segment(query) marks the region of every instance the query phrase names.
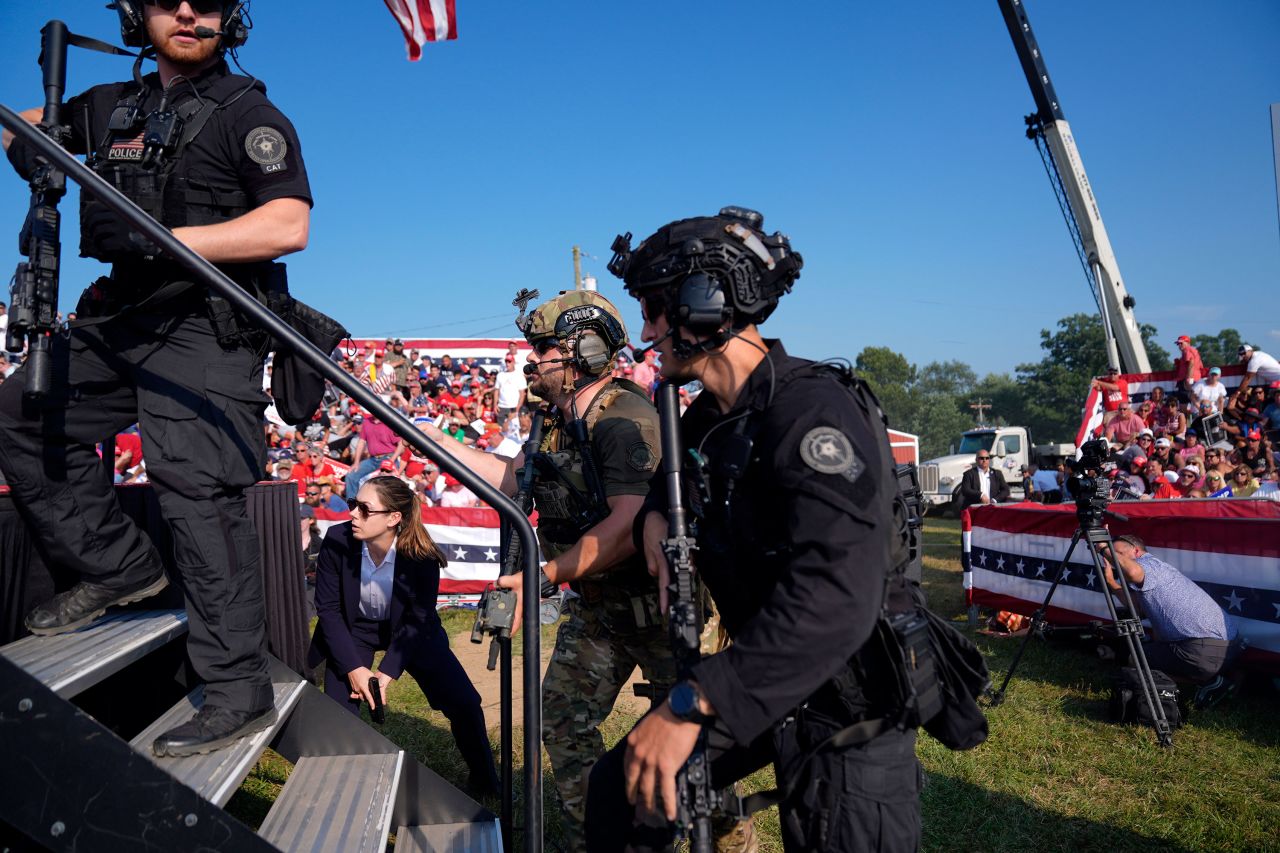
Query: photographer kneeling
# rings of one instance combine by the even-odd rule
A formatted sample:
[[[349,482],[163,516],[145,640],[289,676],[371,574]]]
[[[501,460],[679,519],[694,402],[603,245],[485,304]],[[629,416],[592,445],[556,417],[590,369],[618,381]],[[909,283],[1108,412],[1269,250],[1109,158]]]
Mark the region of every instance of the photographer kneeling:
[[[1102,555],[1106,563],[1106,581],[1113,591],[1121,589],[1111,567],[1118,564],[1146,617],[1150,620],[1152,638],[1144,640],[1144,651],[1152,669],[1162,671],[1174,679],[1203,685],[1217,676],[1227,660],[1229,649],[1237,638],[1237,629],[1233,622],[1208,593],[1172,566],[1147,552],[1142,539],[1130,534],[1115,538],[1114,554],[1103,545]]]

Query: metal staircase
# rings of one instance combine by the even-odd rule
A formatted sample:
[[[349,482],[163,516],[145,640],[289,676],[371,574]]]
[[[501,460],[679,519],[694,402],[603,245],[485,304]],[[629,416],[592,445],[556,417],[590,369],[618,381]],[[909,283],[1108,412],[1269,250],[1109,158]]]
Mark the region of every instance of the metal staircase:
[[[340,851],[346,853],[382,853],[394,828],[397,851],[502,850],[498,818],[328,698],[273,656],[270,663],[278,721],[271,729],[245,738],[224,750],[183,758],[156,758],[149,749],[154,736],[194,715],[202,702],[202,689],[192,691],[128,742],[70,701],[94,685],[110,688],[114,676],[186,633],[186,616],[181,610],[119,612],[73,633],[51,637],[28,637],[0,648],[0,819],[40,849],[89,851],[104,850]],[[256,833],[222,810],[268,746],[295,764],[290,778]]]

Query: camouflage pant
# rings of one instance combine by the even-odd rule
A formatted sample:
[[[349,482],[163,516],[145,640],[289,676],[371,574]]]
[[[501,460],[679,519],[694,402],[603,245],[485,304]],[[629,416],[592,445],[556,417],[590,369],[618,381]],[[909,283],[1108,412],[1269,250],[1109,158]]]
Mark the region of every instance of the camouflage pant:
[[[611,712],[624,684],[638,666],[661,698],[677,679],[669,637],[664,624],[623,633],[609,631],[597,611],[575,600],[568,607],[569,617],[559,628],[555,647],[543,683],[543,738],[562,804],[561,821],[568,852],[581,853],[586,850],[583,832],[587,781],[592,766],[605,753],[599,726]],[[719,853],[754,853],[757,844],[752,821],[716,820],[716,848]],[[712,654],[724,646],[718,631],[718,615],[712,615],[702,636],[703,654]]]
[[[560,626],[554,651],[543,682],[543,738],[562,803],[561,822],[566,838],[566,849],[575,853],[586,850],[583,831],[587,779],[592,766],[605,753],[599,726],[612,710],[622,688],[637,666],[662,696],[675,681],[675,667],[667,631],[662,624],[621,634],[609,631],[596,611],[575,601],[569,604],[569,618]]]

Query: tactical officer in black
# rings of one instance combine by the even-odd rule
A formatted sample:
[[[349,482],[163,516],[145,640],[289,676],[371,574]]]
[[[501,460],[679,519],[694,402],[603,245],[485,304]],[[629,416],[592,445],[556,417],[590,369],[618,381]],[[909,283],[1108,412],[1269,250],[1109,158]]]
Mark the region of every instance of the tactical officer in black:
[[[893,507],[897,488],[888,441],[873,398],[853,393],[836,370],[788,355],[780,342],[762,339],[757,329],[798,277],[802,262],[783,235],[765,235],[760,213],[727,207],[719,215],[671,222],[630,252],[629,237],[620,239],[610,268],[642,303],[645,341],[655,342],[665,380],[699,380],[705,388],[681,419],[686,491],[697,544],[694,565],[718,606],[732,645],[698,664],[688,689],[673,690],[667,703],[644,718],[617,748],[596,765],[589,786],[587,831],[590,850],[667,849],[672,837],[666,821],[675,818],[674,776],[690,754],[702,727],[707,727],[712,784],[718,789],[771,762],[781,789],[794,792],[779,807],[786,850],[913,850],[918,847],[920,770],[914,754],[914,730],[892,730],[858,746],[813,751],[828,736],[875,713],[877,679],[851,677],[877,622],[896,557]],[[665,488],[656,478],[637,528],[649,567],[665,591],[667,564],[659,543],[667,536]],[[638,815],[630,834],[617,831]]]
[[[0,465],[47,561],[78,572],[82,582],[31,611],[26,625],[37,634],[56,634],[86,625],[109,607],[147,597],[167,585],[160,557],[150,540],[121,511],[94,445],[138,421],[146,454],[147,472],[172,533],[173,555],[187,603],[189,659],[205,686],[205,704],[193,720],[159,736],[152,747],[157,754],[182,755],[211,751],[270,724],[276,719],[267,667],[259,544],[246,512],[245,489],[260,479],[266,460],[261,418],[268,400],[262,389],[265,336],[241,327],[224,302],[214,301],[187,273],[87,193],[82,195],[82,254],[112,264],[111,273],[86,290],[76,309],[78,320],[53,344],[54,389],[37,408],[23,402],[24,370],[0,386]],[[244,4],[214,0],[117,0],[124,41],[155,56],[158,70],[133,82],[96,86],[69,102],[70,151],[87,154],[90,166],[173,231],[175,236],[243,285],[261,292],[284,275],[273,259],[306,246],[311,198],[296,133],[256,80],[230,74],[222,55],[248,37]],[[34,154],[6,135],[5,152],[25,177]]]

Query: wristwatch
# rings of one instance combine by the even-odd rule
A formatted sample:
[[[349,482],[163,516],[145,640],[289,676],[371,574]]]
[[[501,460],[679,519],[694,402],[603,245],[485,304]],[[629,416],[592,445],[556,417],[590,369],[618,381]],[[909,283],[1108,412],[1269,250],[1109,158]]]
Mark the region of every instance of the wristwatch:
[[[673,686],[667,697],[667,704],[672,712],[678,719],[700,725],[706,725],[712,722],[713,717],[701,712],[699,708],[700,695],[696,687],[688,681],[682,681]]]

